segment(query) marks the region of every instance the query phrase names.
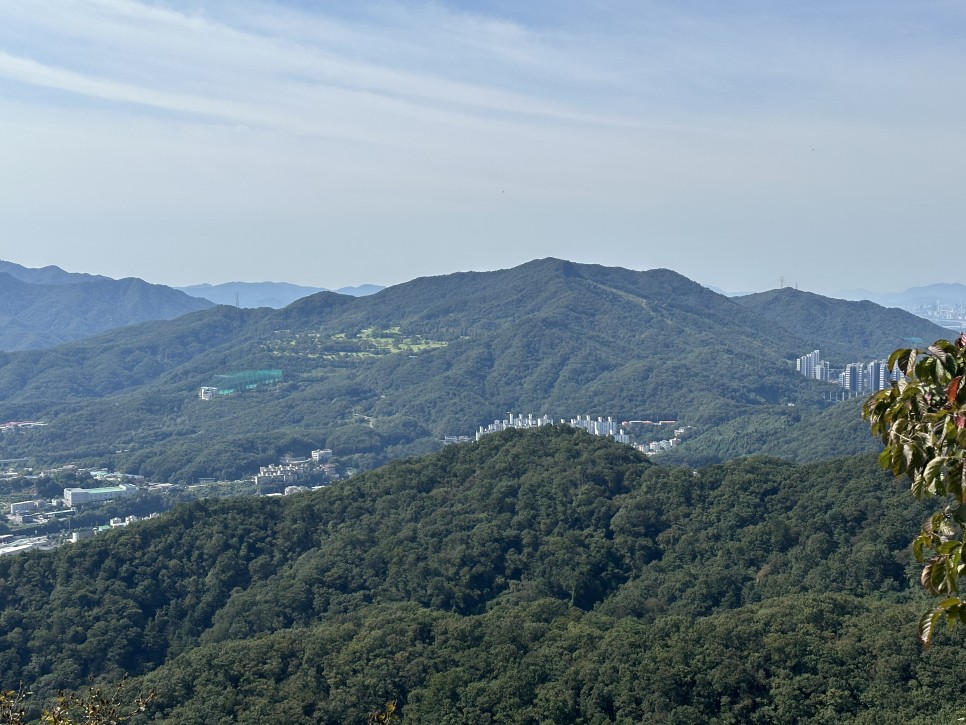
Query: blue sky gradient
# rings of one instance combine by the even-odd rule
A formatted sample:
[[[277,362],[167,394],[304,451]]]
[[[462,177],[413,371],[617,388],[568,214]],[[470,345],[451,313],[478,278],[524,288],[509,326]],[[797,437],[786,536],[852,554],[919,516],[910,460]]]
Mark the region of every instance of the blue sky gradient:
[[[785,281],[826,294],[855,286],[888,291],[938,281],[966,281],[960,268],[942,262],[942,251],[959,249],[966,219],[961,200],[966,164],[965,5],[957,2],[401,2],[386,3],[77,1],[34,0],[0,5],[0,257],[30,266],[45,265],[172,284],[268,279],[328,287],[367,282],[390,284],[429,274],[502,268],[545,255],[632,268],[670,267],[704,283],[732,290],[762,291]]]

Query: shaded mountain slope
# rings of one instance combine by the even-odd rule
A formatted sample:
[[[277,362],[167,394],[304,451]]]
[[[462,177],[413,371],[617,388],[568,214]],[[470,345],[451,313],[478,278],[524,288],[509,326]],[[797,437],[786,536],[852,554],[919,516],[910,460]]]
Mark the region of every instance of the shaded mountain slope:
[[[151,320],[171,319],[187,313],[209,308],[212,304],[161,285],[152,285],[135,278],[116,280],[105,279],[75,280],[53,284],[28,283],[5,273],[0,273],[0,349],[11,351],[50,347],[69,341],[90,336],[103,331]]]
[[[732,299],[738,303],[789,330],[794,330],[810,346],[799,354],[820,348],[824,359],[829,359],[840,365],[855,361],[883,357],[894,349],[913,345],[915,339],[929,343],[952,334],[949,330],[900,309],[882,307],[871,302],[839,300],[789,288],[784,288]]]
[[[820,411],[778,406],[753,412],[702,432],[686,440],[685,444],[660,455],[661,464],[707,465],[743,455],[765,454],[800,462],[807,462],[882,450],[878,439],[871,435],[868,425],[861,417],[862,398],[839,403]]]

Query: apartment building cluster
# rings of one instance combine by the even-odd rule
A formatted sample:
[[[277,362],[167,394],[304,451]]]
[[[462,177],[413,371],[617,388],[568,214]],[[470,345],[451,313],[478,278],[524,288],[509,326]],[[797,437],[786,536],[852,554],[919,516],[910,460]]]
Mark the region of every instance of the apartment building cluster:
[[[820,351],[816,350],[797,359],[796,370],[806,377],[835,384],[850,393],[874,392],[888,388],[899,373],[889,371],[887,360],[874,360],[868,363],[856,362],[848,364],[842,371],[832,369],[829,362],[821,360]]]
[[[684,426],[679,428],[674,429],[672,437],[647,443],[640,443],[634,445],[636,449],[649,455],[654,455],[668,450],[679,445],[689,426]]]
[[[274,484],[280,484],[295,485],[313,471],[322,471],[329,479],[338,479],[339,475],[334,464],[330,462],[332,455],[332,449],[319,449],[311,452],[310,458],[297,458],[290,456],[284,456],[280,463],[261,467],[255,477],[255,485]]]
[[[618,442],[625,443],[630,443],[630,438],[620,426],[609,417],[606,420],[600,416],[595,420],[589,416],[579,417],[568,419],[560,419],[559,424],[563,425],[568,424],[572,426],[586,430],[594,435],[611,437]],[[497,420],[485,427],[481,426],[476,434],[476,440],[487,434],[514,428],[524,429],[541,427],[547,425],[554,425],[555,421],[547,416],[535,417],[531,414],[526,416],[508,413],[508,418],[501,420]]]

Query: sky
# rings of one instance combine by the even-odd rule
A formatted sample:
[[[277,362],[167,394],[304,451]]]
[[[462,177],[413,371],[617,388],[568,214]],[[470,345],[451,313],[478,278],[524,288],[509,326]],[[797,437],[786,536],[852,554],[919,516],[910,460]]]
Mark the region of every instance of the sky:
[[[332,288],[361,283],[394,284],[420,276],[504,268],[547,256],[634,269],[670,268],[700,282],[734,292],[775,288],[782,282],[825,294],[856,288],[890,292],[933,282],[966,282],[966,266],[959,263],[966,226],[966,5],[958,0],[666,1],[637,0],[317,2],[230,0],[35,0],[0,3],[0,258],[32,267],[45,266],[174,285],[269,280]]]

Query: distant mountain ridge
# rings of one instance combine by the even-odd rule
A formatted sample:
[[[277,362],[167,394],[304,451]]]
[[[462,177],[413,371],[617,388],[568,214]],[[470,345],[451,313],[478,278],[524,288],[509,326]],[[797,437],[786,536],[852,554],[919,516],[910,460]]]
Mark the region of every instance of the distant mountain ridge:
[[[210,302],[191,297],[169,287],[151,284],[135,278],[116,280],[95,275],[68,273],[55,266],[34,270],[8,262],[0,262],[0,350],[12,351],[45,348],[86,337],[111,329],[153,320],[171,319],[213,306]]]
[[[958,283],[941,283],[911,288],[899,293],[875,293],[864,290],[852,290],[842,294],[852,299],[864,299],[889,307],[897,307],[940,324],[952,333],[947,332],[947,336],[966,330],[966,286]]]
[[[8,261],[0,260],[0,273],[6,274],[20,281],[31,284],[54,285],[74,284],[86,282],[111,280],[111,278],[99,275],[67,272],[59,267],[51,265],[41,268],[30,268]]]
[[[213,285],[207,283],[175,288],[189,295],[209,300],[217,304],[235,305],[246,308],[256,308],[260,307],[281,308],[303,297],[323,291],[323,288],[275,282],[230,282]]]
[[[903,310],[892,308],[886,309],[874,302],[839,300],[787,287],[733,298],[738,303],[773,321],[804,339],[812,349],[821,349],[824,359],[832,359],[839,364],[877,357],[895,348],[913,345],[909,338],[918,338],[929,342],[948,336],[949,330]]]
[[[910,288],[902,292],[893,292],[883,293],[864,290],[848,290],[841,292],[844,298],[858,300],[868,300],[884,306],[905,308],[911,306],[921,306],[933,304],[937,302],[953,305],[966,305],[966,285],[958,283],[937,283],[934,284]]]
[[[218,304],[236,305],[247,308],[269,307],[276,309],[284,307],[301,298],[328,290],[324,288],[305,286],[281,282],[231,282],[219,284],[202,284],[174,288],[192,296],[206,299]],[[352,296],[364,296],[376,293],[385,288],[379,285],[366,284],[357,286],[340,288],[334,292]]]
[[[325,291],[300,299],[281,310],[221,307],[162,322],[113,331],[52,350],[0,355],[0,419],[45,419],[53,424],[28,436],[0,438],[0,458],[39,455],[56,450],[61,458],[81,459],[162,480],[243,476],[272,461],[280,449],[330,447],[368,468],[390,458],[433,450],[444,435],[464,435],[510,411],[560,418],[588,414],[628,419],[683,420],[700,432],[753,415],[757,431],[776,431],[788,439],[787,425],[798,425],[827,408],[828,386],[795,373],[794,359],[815,348],[846,351],[857,359],[884,357],[903,335],[929,339],[940,328],[908,315],[897,337],[856,336],[838,323],[838,302],[815,296],[783,294],[741,302],[726,298],[670,270],[633,271],[544,258],[507,270],[420,278],[360,299]],[[277,387],[199,402],[196,391],[228,371],[279,368],[284,380]],[[738,436],[714,444],[712,460],[759,451],[769,440]],[[861,324],[873,329],[891,326],[892,312],[871,306]],[[868,435],[853,439],[851,433],[835,445],[838,454],[867,448]],[[811,309],[812,327],[796,328],[796,321]],[[823,443],[810,446],[808,457],[822,457]]]

